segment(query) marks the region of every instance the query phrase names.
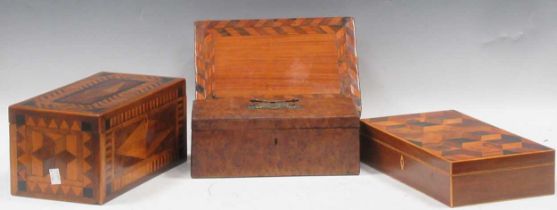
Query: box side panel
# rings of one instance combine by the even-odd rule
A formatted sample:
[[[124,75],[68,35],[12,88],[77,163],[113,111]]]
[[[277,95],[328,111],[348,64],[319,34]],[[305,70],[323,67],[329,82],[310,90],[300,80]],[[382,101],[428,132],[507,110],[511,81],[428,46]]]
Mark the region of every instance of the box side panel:
[[[107,201],[183,162],[186,160],[186,131],[185,127],[186,109],[185,82],[171,86],[122,108],[108,114],[101,119],[102,132],[105,136],[102,149],[104,156],[103,186],[106,196],[103,202]]]
[[[448,173],[451,169],[451,165],[448,161],[443,159],[436,154],[430,153],[415,145],[385,132],[369,125],[362,121],[361,128],[361,133],[371,138],[378,140],[395,148],[405,153],[425,162]]]
[[[389,145],[365,135],[361,135],[360,150],[362,162],[428,195],[447,205],[451,206],[450,197],[450,178],[449,173],[419,159],[412,155],[408,154]]]
[[[39,111],[22,110],[15,108],[10,108],[10,117],[11,178],[13,195],[68,201],[88,203],[99,203],[99,157],[97,152],[99,147],[98,118],[59,114]]]
[[[192,137],[192,177],[197,178],[224,177],[278,176],[319,175],[350,175],[359,174],[359,153],[358,128],[343,129],[339,128],[332,128],[328,129],[294,129],[276,130],[272,129],[256,130],[193,130]]]
[[[475,173],[463,175],[457,175],[453,177],[453,187],[454,205],[456,206],[479,203],[520,198],[533,196],[554,194],[555,167],[554,164],[548,164],[530,167],[526,167],[509,170],[498,170],[481,173]]]
[[[468,161],[454,162],[452,167],[452,171],[453,175],[461,175],[472,173],[479,173],[487,171],[500,170],[535,166],[540,165],[554,164],[554,151],[548,150],[549,151],[537,152],[529,154],[524,154],[510,155],[494,158],[481,158],[473,160]]]
[[[17,151],[18,145],[17,147],[17,142],[20,141],[17,137],[17,125],[9,123],[9,134],[10,142],[9,140],[10,150],[10,190],[11,194],[16,195],[18,190],[17,184],[19,181],[19,179],[17,175],[18,170],[16,169],[18,168],[17,163],[17,155],[18,155]]]

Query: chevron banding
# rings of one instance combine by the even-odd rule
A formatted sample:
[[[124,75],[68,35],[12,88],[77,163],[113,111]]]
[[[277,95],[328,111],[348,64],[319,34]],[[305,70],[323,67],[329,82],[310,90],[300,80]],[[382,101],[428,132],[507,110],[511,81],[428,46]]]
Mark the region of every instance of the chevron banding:
[[[122,102],[135,95],[141,95],[157,88],[167,82],[164,78],[153,76],[124,74],[104,73],[100,73],[71,84],[36,97],[20,104],[21,105],[28,106],[36,108],[54,110],[69,110],[74,111],[96,113],[101,112],[113,106],[118,103]],[[96,88],[96,85],[109,80],[131,80],[144,82],[143,84],[128,90],[113,94],[94,102],[90,104],[85,104],[71,103],[56,101],[75,93],[92,88]]]
[[[338,49],[338,66],[341,79],[341,94],[352,97],[359,110],[361,110],[361,104],[355,43],[354,20],[349,17],[326,17],[322,18],[303,18],[269,19],[231,20],[201,21],[196,22],[195,54],[196,58],[196,99],[203,99],[212,97],[211,77],[214,70],[214,43],[215,37],[256,36],[279,36],[294,35],[317,34],[331,34],[336,36]]]

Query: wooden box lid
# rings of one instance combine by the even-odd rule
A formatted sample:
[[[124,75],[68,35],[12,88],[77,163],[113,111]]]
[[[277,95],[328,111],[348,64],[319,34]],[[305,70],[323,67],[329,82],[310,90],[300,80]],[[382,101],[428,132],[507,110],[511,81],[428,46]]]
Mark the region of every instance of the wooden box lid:
[[[196,22],[195,52],[196,64],[196,99],[208,99],[238,97],[250,97],[271,98],[276,96],[295,95],[325,95],[340,94],[351,98],[361,112],[360,93],[355,45],[354,22],[352,17],[328,17],[324,18],[257,19],[247,20],[214,20]]]
[[[9,108],[14,109],[20,109],[42,111],[55,112],[88,116],[98,116],[127,105],[157,92],[162,89],[184,80],[180,78],[175,78],[154,76],[116,73],[105,72],[101,72],[55,90],[51,91],[14,105]]]
[[[483,122],[454,110],[413,114],[383,117],[362,120],[362,135],[367,135],[379,140],[405,153],[413,156],[437,168],[445,171],[453,175],[506,168],[513,168],[539,164],[552,164],[547,160],[553,160],[554,150],[522,137]]]

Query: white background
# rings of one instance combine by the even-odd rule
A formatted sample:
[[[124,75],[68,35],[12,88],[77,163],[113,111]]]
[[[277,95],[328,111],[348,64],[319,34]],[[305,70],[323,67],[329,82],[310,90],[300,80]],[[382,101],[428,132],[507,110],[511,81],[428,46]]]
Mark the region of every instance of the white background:
[[[214,179],[191,179],[188,162],[132,190],[102,206],[86,205],[9,196],[9,159],[7,106],[77,80],[101,70],[186,77],[190,112],[194,91],[193,21],[200,19],[262,18],[313,16],[355,16],[363,107],[362,117],[375,117],[387,115],[450,109],[458,110],[551,147],[556,148],[557,102],[557,0],[524,1],[494,0],[431,1],[390,0],[376,1],[315,1],[257,1],[253,0],[229,1],[204,0],[192,1],[84,1],[24,0],[18,1],[0,0],[0,111],[0,209],[4,210],[29,209],[303,209],[402,209],[448,208],[442,204],[364,165],[359,176]],[[469,206],[458,209],[554,209],[557,204],[557,196],[544,196],[533,198]]]

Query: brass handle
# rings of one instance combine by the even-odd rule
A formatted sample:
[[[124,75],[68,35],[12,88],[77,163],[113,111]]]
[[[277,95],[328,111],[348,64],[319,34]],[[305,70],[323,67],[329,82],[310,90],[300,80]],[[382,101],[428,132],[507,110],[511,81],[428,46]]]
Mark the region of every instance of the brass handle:
[[[405,161],[403,155],[401,155],[400,158],[400,166],[401,170],[404,170],[405,165]]]
[[[293,102],[297,102],[300,100],[296,98],[291,98],[293,99],[277,100],[260,99],[250,99],[250,102],[255,103],[284,103]]]
[[[296,103],[300,101],[300,99],[295,98],[291,98],[293,99],[277,100],[257,99],[250,99],[251,104],[246,107],[251,110],[266,109],[299,109],[302,107]]]

